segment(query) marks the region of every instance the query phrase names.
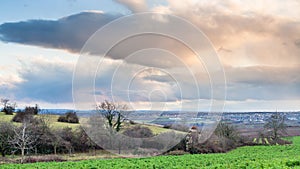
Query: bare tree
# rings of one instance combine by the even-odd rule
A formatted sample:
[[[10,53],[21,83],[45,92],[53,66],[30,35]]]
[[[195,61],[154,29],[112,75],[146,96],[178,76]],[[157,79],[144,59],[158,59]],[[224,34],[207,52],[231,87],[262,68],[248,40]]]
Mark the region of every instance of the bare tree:
[[[219,137],[221,138],[225,138],[235,141],[239,138],[239,134],[236,128],[235,127],[224,122],[220,122],[217,126],[215,130],[215,134]]]
[[[56,130],[52,130],[50,134],[51,140],[51,144],[53,147],[53,151],[56,156],[57,152],[57,151],[59,147],[63,147],[67,148],[70,147],[70,143],[69,142],[64,140],[60,135],[61,135],[61,130],[55,129]]]
[[[96,110],[100,112],[105,118],[107,121],[110,128],[113,129],[118,132],[121,128],[121,124],[124,122],[125,118],[125,117],[122,111],[126,110],[127,108],[127,106],[125,105],[118,105],[112,102],[105,100],[105,101],[100,104],[101,105],[96,105]]]
[[[31,125],[32,124],[27,121],[24,121],[21,127],[17,128],[14,129],[14,136],[10,141],[10,142],[16,150],[20,150],[21,152],[21,163],[23,163],[25,155],[25,150],[28,150],[26,151],[33,149],[37,139],[33,133],[32,135]]]
[[[1,99],[1,103],[2,103],[4,109],[6,107],[9,101],[9,99],[8,99],[4,98],[6,99]]]
[[[286,119],[286,118],[283,113],[276,112],[276,113],[271,115],[271,117],[267,120],[265,126],[264,124],[264,128],[268,130],[271,134],[271,138],[275,141],[277,141],[281,135],[281,134],[286,133],[286,129],[287,127],[285,123]]]

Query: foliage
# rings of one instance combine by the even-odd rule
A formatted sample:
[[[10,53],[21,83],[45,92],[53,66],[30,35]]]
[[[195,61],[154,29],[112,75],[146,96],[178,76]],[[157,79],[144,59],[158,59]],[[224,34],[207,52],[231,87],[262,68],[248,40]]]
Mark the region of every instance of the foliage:
[[[150,129],[149,128],[138,125],[136,126],[135,126],[124,131],[123,134],[130,137],[137,138],[144,138],[153,137],[154,135]]]
[[[300,159],[299,155],[300,147],[300,137],[294,137],[294,145],[280,146],[261,146],[241,147],[228,153],[212,154],[203,154],[175,156],[160,156],[145,158],[132,159],[130,158],[126,159],[122,158],[103,160],[89,160],[74,162],[58,162],[23,164],[24,165],[16,164],[7,164],[0,166],[4,169],[17,168],[38,168],[42,169],[51,168],[55,169],[64,168],[92,168],[96,169],[105,168],[151,168],[149,169],[158,168],[205,168],[216,168],[220,169],[227,168],[235,169],[248,168],[296,168],[300,166]]]
[[[11,103],[10,104],[9,99],[1,99],[1,102],[3,105],[2,113],[3,112],[7,115],[13,115],[13,111],[14,112],[16,107],[16,103]]]
[[[11,151],[11,146],[9,142],[11,137],[13,137],[14,133],[13,129],[14,127],[11,123],[7,122],[0,122],[0,150],[3,157],[9,152],[10,149]]]
[[[24,111],[19,110],[12,119],[13,122],[23,123],[21,122],[26,121],[30,121],[34,118],[33,115],[34,114],[28,113],[27,113]]]
[[[15,111],[15,107],[11,106],[7,106],[3,108],[2,111],[3,112],[7,115],[13,115],[14,111]]]
[[[36,103],[35,107],[26,106],[24,110],[19,110],[13,118],[12,121],[14,122],[18,122],[20,123],[24,121],[30,121],[34,118],[33,116],[38,114],[38,113],[40,110],[37,104]]]
[[[38,105],[36,104],[34,107],[28,106],[25,107],[24,112],[28,114],[37,115],[38,114],[40,110]]]
[[[79,123],[79,119],[76,113],[77,112],[68,112],[66,113],[64,114],[66,115],[62,115],[58,118],[58,122],[74,123]]]

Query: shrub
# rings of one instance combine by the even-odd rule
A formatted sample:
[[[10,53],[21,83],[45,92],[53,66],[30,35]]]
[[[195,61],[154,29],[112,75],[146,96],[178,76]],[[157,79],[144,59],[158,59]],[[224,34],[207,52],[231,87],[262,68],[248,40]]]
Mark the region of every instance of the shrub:
[[[132,125],[138,124],[134,121],[132,120],[131,120],[128,122]]]
[[[62,115],[58,118],[58,122],[74,123],[79,123],[79,119],[76,113],[77,112],[68,112],[66,113],[64,114],[66,115]]]
[[[154,136],[152,132],[149,128],[140,126],[139,124],[138,126],[134,126],[133,128],[128,129],[123,132],[123,134],[130,137],[139,138],[147,138],[152,137]]]
[[[20,123],[26,120],[31,121],[32,121],[33,117],[33,114],[27,113],[23,111],[21,111],[19,110],[15,115],[12,120],[14,122],[18,122]]]
[[[34,115],[37,115],[40,110],[38,107],[37,103],[35,106],[36,107],[31,107],[29,106],[25,107],[25,109],[23,111],[19,110],[13,118],[12,121],[15,122],[24,122],[22,121],[27,120],[32,121]]]
[[[163,128],[176,130],[180,131],[187,132],[189,131],[189,127],[185,125],[181,124],[165,124],[163,127]]]
[[[13,113],[15,110],[16,109],[12,106],[7,106],[3,108],[2,111],[3,112],[7,115],[13,115]]]
[[[25,107],[24,112],[30,114],[37,115],[40,110],[37,104],[36,103],[35,107],[31,107],[29,106]]]
[[[163,128],[170,129],[172,125],[170,124],[165,124],[163,127]]]
[[[16,104],[17,103],[11,103],[10,104],[9,99],[1,99],[0,101],[3,105],[3,109],[1,111],[5,113],[7,115],[12,115],[15,110]]]

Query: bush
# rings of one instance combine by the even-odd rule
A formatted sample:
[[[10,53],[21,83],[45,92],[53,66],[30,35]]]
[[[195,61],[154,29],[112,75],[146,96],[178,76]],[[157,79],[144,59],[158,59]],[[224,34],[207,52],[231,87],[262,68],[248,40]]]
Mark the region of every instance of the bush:
[[[163,127],[163,128],[170,129],[172,125],[173,124],[165,124]]]
[[[13,118],[12,121],[15,122],[24,122],[22,121],[27,120],[32,121],[34,115],[37,115],[40,110],[38,107],[37,103],[35,106],[36,107],[31,107],[29,106],[25,107],[25,109],[23,111],[19,110]]]
[[[79,123],[79,119],[76,113],[77,112],[68,112],[64,115],[62,115],[58,118],[58,122],[75,123]]]
[[[29,114],[36,115],[38,114],[40,110],[38,105],[36,104],[34,107],[26,106],[24,110],[24,112]]]
[[[66,122],[67,124],[68,121],[66,117],[67,116],[61,115],[63,116],[59,116],[58,121],[59,122]]]
[[[30,114],[37,115],[40,110],[37,104],[36,103],[35,107],[31,107],[29,106],[25,107],[24,112]]]
[[[3,108],[2,111],[3,112],[7,115],[13,115],[13,113],[15,110],[15,108],[11,106],[7,106]]]
[[[12,120],[14,122],[18,122],[20,123],[26,120],[31,121],[32,121],[33,117],[33,114],[27,113],[23,111],[21,111],[19,110],[15,115]]]
[[[138,126],[134,126],[133,128],[128,129],[123,132],[124,135],[135,138],[147,138],[152,137],[154,136],[152,132],[149,128],[140,126],[139,124]]]
[[[128,122],[132,125],[138,124],[134,121],[132,120],[131,120]]]

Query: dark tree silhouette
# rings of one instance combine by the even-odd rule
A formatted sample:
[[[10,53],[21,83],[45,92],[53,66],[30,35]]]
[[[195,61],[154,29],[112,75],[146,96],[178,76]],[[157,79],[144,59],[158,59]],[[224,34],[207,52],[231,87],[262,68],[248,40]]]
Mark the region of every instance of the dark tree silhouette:
[[[100,104],[101,105],[96,105],[96,110],[100,112],[104,117],[107,120],[109,127],[113,129],[118,132],[121,128],[121,124],[123,123],[125,119],[124,115],[122,111],[126,110],[127,109],[126,105],[118,105],[112,102],[105,100],[105,101]]]
[[[1,102],[3,106],[2,111],[3,112],[7,115],[13,115],[13,111],[14,112],[16,107],[16,103],[11,103],[10,104],[9,99],[1,99]]]
[[[3,157],[7,154],[8,150],[11,149],[11,146],[9,142],[10,140],[14,135],[14,129],[13,131],[14,126],[10,123],[6,122],[0,122],[0,150]]]

